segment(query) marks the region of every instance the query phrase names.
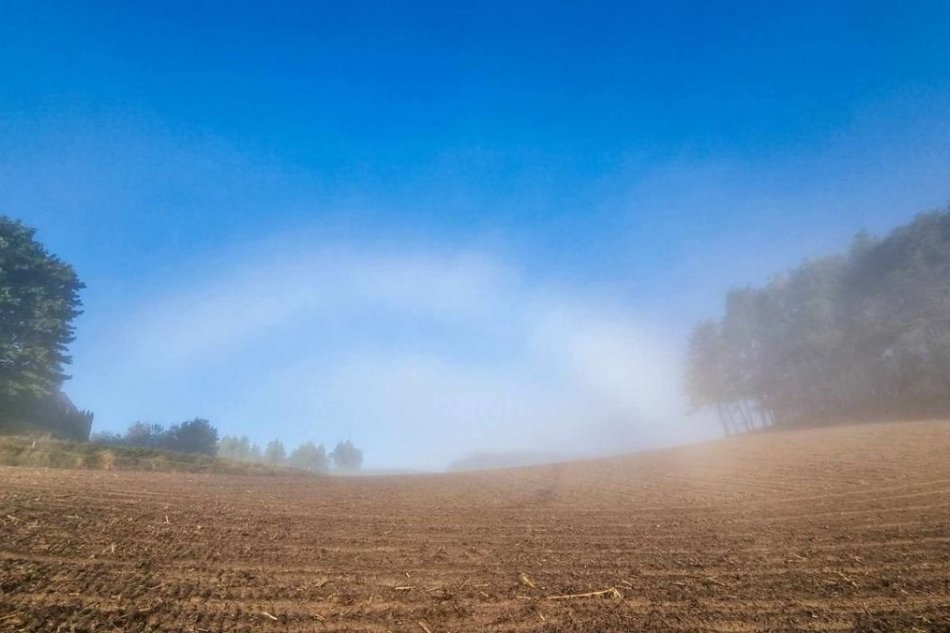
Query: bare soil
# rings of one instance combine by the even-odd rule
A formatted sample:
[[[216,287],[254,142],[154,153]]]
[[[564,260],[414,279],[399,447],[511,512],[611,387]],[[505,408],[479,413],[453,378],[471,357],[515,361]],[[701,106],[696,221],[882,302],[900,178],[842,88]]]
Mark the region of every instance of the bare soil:
[[[950,423],[929,422],[854,426],[748,436],[703,445],[602,460],[490,472],[368,478],[304,478],[0,468],[0,630],[5,631],[468,631],[827,631],[950,631]]]

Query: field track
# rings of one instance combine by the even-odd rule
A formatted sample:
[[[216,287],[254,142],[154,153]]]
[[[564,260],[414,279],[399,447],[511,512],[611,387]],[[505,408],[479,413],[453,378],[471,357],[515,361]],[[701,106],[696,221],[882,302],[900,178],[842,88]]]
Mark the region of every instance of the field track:
[[[0,631],[432,631],[736,631],[767,630],[950,631],[950,422],[866,425],[759,435],[627,457],[496,472],[352,479],[230,476],[2,468],[0,476]],[[602,596],[553,598],[613,588]]]

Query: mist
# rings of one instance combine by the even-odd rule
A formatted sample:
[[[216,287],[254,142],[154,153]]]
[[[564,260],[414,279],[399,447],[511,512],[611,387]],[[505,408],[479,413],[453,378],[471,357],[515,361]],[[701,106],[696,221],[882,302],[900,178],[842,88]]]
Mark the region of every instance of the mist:
[[[647,448],[707,436],[714,427],[686,423],[681,393],[681,342],[674,333],[632,316],[629,308],[593,290],[531,280],[500,255],[477,249],[366,248],[356,244],[325,244],[311,237],[280,236],[218,254],[213,258],[186,262],[157,281],[165,286],[112,318],[91,323],[72,389],[96,408],[98,428],[121,430],[132,420],[152,419],[157,413],[173,420],[198,414],[214,421],[223,434],[244,434],[261,443],[275,436],[290,444],[351,438],[365,450],[368,468],[439,469],[468,454],[534,451],[576,457]]]

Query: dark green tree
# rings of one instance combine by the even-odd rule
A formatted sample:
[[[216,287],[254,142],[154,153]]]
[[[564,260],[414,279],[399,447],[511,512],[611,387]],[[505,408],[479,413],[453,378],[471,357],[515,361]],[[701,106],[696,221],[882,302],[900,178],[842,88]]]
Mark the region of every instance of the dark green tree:
[[[73,321],[80,313],[79,293],[83,286],[72,267],[51,254],[35,238],[35,230],[5,216],[0,216],[0,429],[19,431],[32,426],[56,434],[86,439],[91,415],[77,410],[58,390],[68,377],[64,368],[71,361],[66,349],[74,338]]]

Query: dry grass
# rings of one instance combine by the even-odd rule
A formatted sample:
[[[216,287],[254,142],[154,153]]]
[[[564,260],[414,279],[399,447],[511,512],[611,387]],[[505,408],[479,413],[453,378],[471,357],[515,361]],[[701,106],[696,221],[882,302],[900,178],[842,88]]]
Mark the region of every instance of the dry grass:
[[[205,455],[187,454],[151,449],[109,446],[88,442],[77,442],[53,439],[48,437],[0,436],[0,466],[110,470],[125,470],[215,473],[222,474],[278,474],[283,472],[265,465],[236,462]]]

